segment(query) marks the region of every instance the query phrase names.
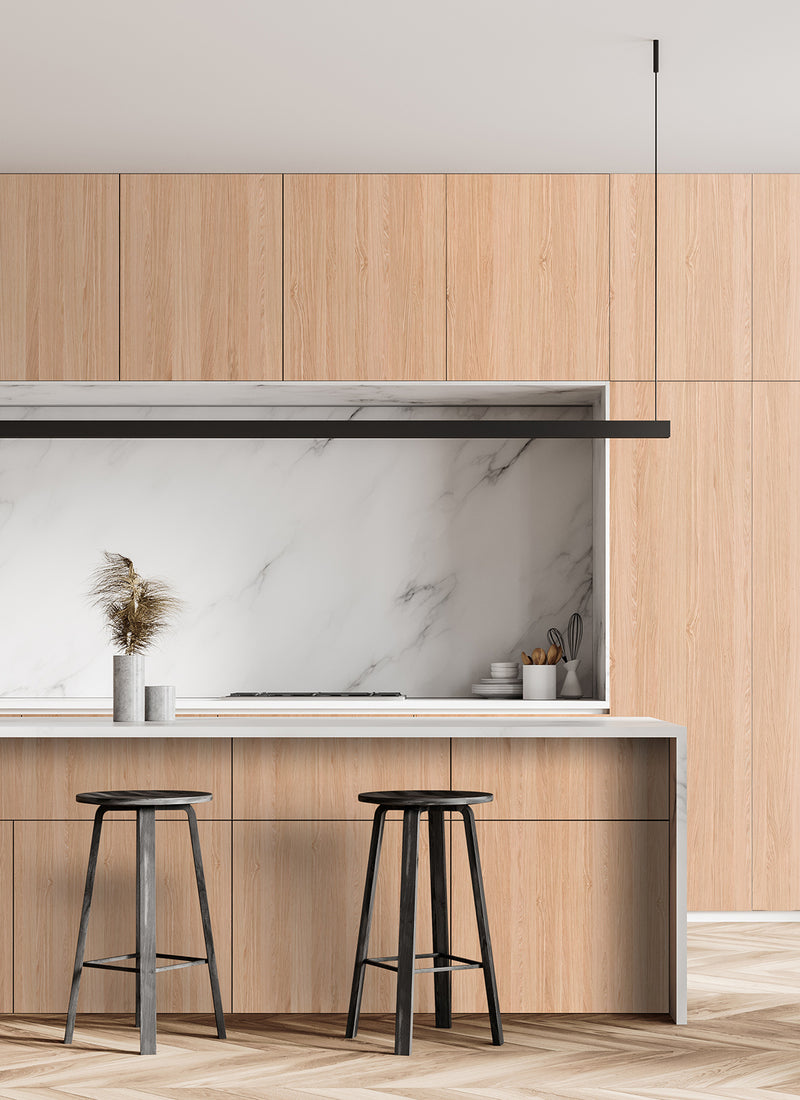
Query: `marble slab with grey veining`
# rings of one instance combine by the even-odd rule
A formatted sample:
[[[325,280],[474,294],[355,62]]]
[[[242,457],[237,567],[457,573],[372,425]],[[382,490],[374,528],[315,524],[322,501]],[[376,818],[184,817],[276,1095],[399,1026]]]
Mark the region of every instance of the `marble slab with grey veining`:
[[[0,600],[5,628],[0,634],[0,696],[105,696],[111,692],[111,653],[98,616],[85,599],[91,572],[106,549],[131,555],[140,571],[171,580],[185,604],[178,624],[148,660],[148,682],[174,683],[180,696],[214,696],[237,690],[397,690],[412,696],[465,696],[490,663],[544,643],[547,626],[564,627],[571,611],[580,610],[585,620],[581,676],[590,689],[593,677],[593,528],[592,443],[588,440],[172,440],[0,440]],[[544,417],[589,415],[587,410],[551,406],[534,411]],[[488,415],[478,406],[469,415]]]

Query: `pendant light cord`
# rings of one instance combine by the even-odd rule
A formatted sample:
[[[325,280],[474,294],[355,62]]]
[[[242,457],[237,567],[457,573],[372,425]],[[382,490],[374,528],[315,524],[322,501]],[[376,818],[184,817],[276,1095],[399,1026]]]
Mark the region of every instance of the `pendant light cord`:
[[[653,43],[654,106],[654,420],[658,419],[657,407],[658,403],[658,82],[659,60],[659,40],[655,39]]]

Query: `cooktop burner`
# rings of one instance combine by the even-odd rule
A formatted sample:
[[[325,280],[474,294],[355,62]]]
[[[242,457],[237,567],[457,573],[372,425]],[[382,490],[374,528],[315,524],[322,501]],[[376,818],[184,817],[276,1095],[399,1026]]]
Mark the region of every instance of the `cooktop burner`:
[[[337,691],[283,692],[240,692],[229,693],[228,698],[342,698],[346,699],[355,698],[405,698],[405,694],[398,692],[392,692],[368,691],[364,692],[354,691]]]

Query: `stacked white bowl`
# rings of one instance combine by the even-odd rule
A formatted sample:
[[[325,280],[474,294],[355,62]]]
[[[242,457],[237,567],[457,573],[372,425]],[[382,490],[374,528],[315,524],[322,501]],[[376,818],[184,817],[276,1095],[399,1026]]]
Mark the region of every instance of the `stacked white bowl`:
[[[483,698],[521,698],[522,692],[522,683],[519,664],[515,662],[495,662],[490,665],[490,677],[481,679],[479,683],[472,685],[472,695]]]

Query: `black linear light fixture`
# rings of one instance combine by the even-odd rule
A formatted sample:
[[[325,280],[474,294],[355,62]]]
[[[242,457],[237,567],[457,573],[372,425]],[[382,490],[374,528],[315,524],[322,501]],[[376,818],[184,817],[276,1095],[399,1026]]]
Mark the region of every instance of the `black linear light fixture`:
[[[501,419],[473,421],[454,419],[404,421],[387,419],[301,420],[269,420],[173,419],[151,420],[116,419],[100,420],[0,420],[0,437],[33,438],[295,438],[402,439],[442,438],[449,439],[482,438],[664,439],[670,437],[670,421],[657,418],[658,382],[657,372],[658,236],[658,101],[659,41],[653,39],[654,120],[654,418],[650,420],[616,420],[602,419],[580,420],[511,420]]]

